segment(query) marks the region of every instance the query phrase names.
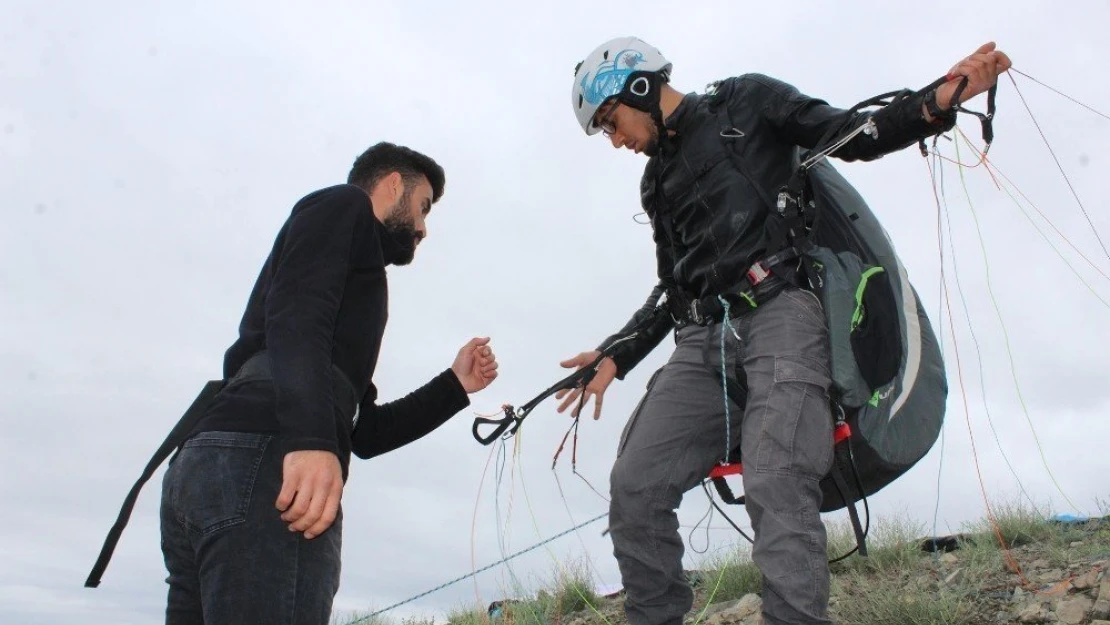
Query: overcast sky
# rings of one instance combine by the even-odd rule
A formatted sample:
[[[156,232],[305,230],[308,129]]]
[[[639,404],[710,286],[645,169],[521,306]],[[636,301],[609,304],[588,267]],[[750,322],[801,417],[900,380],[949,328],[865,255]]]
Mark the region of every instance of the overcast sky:
[[[405,599],[500,558],[501,550],[513,552],[606,511],[606,502],[570,473],[567,454],[558,467],[565,503],[549,465],[567,423],[550,400],[529,417],[495,502],[493,469],[481,482],[491,452],[470,438],[471,417],[527,400],[564,374],[557,364],[620,327],[654,284],[650,227],[635,223],[643,158],[615,150],[576,127],[569,96],[573,66],[599,42],[635,33],[674,61],[673,84],[682,91],[702,91],[711,80],[752,71],[771,74],[842,107],[891,89],[924,86],[987,40],[996,40],[1020,69],[1104,111],[1109,110],[1107,3],[969,2],[754,3],[440,2],[183,2],[3,0],[0,22],[0,498],[5,528],[0,546],[0,623],[161,623],[166,586],[158,536],[159,471],[146,487],[99,590],[81,586],[132,481],[205,380],[218,375],[255,277],[293,203],[312,190],[344,181],[351,161],[370,144],[387,139],[427,152],[447,168],[447,193],[430,218],[430,234],[412,267],[391,270],[391,318],[375,380],[384,399],[400,397],[443,369],[470,336],[492,335],[503,375],[466,412],[418,443],[354,467],[345,493],[344,560],[337,610],[369,610]],[[985,513],[968,431],[973,434],[985,486],[992,496],[1013,497],[1020,487],[998,451],[1004,450],[1027,492],[1057,511],[1097,512],[1095,497],[1110,498],[1106,461],[1110,286],[1039,217],[1032,224],[980,167],[965,172],[977,226],[954,166],[944,169],[958,274],[982,357],[980,364],[960,299],[953,299],[956,344],[942,312],[936,207],[924,161],[914,148],[872,163],[838,165],[864,195],[889,231],[945,343],[952,388],[942,457],[940,444],[906,476],[871,499],[875,515],[905,513],[946,533]],[[992,160],[1102,272],[1110,265],[1007,77],[1000,85]],[[1110,122],[1024,79],[1014,76],[1101,234],[1109,239]],[[601,584],[620,582],[600,521],[512,562],[394,611],[443,617],[446,609],[501,598],[514,575],[526,585],[550,579],[555,562],[589,553]],[[619,432],[653,370],[669,356],[669,340],[608,393],[603,419],[581,424],[578,470],[604,493]],[[697,489],[679,510],[683,525],[694,526],[708,505]],[[708,548],[725,549],[738,538],[717,518]],[[1093,295],[1033,226],[1035,222],[1094,289]],[[969,116],[960,125],[978,142],[978,123]],[[943,262],[955,298],[953,256]],[[953,348],[959,348],[968,413]]]

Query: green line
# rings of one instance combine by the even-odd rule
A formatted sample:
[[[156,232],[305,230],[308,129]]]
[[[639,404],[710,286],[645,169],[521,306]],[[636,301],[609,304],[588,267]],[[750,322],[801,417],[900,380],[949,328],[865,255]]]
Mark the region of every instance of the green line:
[[[1079,507],[1075,505],[1063,490],[1048,464],[1043,447],[1031,420],[1028,409],[1021,390],[1021,386],[1017,376],[1013,353],[1007,329],[993,288],[986,248],[981,229],[980,223],[968,190],[962,166],[958,166],[959,176],[976,229],[983,257],[984,268],[986,275],[987,289],[1002,330],[1016,392],[1026,420],[1029,425],[1037,446],[1040,457],[1045,468],[1057,489],[1075,512],[1079,513]],[[960,161],[959,146],[959,141],[953,141],[958,162]]]
[[[862,321],[863,315],[863,304],[862,300],[869,278],[876,274],[885,272],[884,267],[878,266],[868,269],[863,273],[857,286],[855,295],[856,307],[852,317],[850,329],[854,331]]]

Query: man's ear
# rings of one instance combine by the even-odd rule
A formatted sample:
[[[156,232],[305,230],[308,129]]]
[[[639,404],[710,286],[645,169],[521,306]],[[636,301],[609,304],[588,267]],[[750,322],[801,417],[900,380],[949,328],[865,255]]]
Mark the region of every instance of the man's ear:
[[[389,187],[392,194],[392,202],[395,203],[403,195],[404,189],[404,183],[403,178],[399,172],[393,171],[388,176]]]

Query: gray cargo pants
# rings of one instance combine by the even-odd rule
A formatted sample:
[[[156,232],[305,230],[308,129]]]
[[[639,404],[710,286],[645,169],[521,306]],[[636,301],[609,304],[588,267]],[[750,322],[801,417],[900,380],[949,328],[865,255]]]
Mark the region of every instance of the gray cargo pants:
[[[819,300],[809,292],[790,288],[731,323],[740,340],[720,322],[704,327],[690,325],[677,329],[677,346],[670,360],[650,379],[647,392],[626,425],[611,476],[610,530],[626,593],[626,611],[631,625],[681,625],[694,597],[682,569],[683,546],[676,511],[685,492],[699,484],[726,452],[725,398],[721,380],[721,332],[725,332],[725,365],[730,385],[739,385],[737,365],[742,366],[747,385],[746,406],[731,405],[730,450],[740,441],[746,506],[754,531],[753,559],[763,574],[763,616],[768,625],[828,625],[827,610],[829,587],[825,529],[818,512],[822,496],[818,481],[830,470],[833,460],[833,425],[828,398],[829,377],[827,329]]]

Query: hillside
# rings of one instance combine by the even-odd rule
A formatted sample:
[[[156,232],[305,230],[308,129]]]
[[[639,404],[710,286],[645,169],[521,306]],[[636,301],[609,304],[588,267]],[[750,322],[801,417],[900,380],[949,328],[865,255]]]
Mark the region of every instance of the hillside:
[[[873,519],[868,537],[869,557],[854,555],[831,565],[833,575],[830,608],[833,621],[841,625],[954,625],[1059,623],[1063,625],[1110,625],[1110,516],[1074,521],[1051,520],[1028,507],[1014,504],[992,506],[993,519],[966,526],[961,533],[943,538],[935,552],[922,524],[899,519]],[[447,614],[449,625],[627,625],[621,606],[623,593],[598,598],[586,570],[578,563],[558,567],[551,587],[532,593],[511,593],[519,598],[498,601],[477,611],[457,609]],[[760,574],[748,556],[746,541],[734,551],[708,559],[699,570],[687,572],[696,590],[695,607],[686,618],[686,625],[760,625]],[[829,557],[847,553],[855,543],[848,525],[829,526]],[[390,621],[379,616],[369,621],[352,615],[334,619],[335,624],[388,625]],[[430,625],[440,619],[409,620],[402,625]]]

